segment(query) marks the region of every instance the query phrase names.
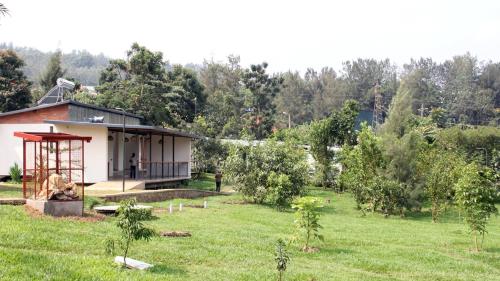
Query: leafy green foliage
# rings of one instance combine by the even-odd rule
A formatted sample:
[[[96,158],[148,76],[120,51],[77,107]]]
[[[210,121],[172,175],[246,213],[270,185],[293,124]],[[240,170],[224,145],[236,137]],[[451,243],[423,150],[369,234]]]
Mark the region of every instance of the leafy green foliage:
[[[379,169],[383,168],[385,164],[383,158],[380,138],[375,135],[370,127],[365,123],[363,123],[358,138],[358,144],[353,147],[346,145],[343,148],[340,159],[342,164],[345,169],[341,174],[339,180],[342,186],[351,191],[359,209],[364,204],[371,202],[374,210],[376,205],[375,198],[372,198],[371,192],[369,187],[373,180],[379,174]]]
[[[31,84],[23,73],[21,69],[24,65],[24,62],[18,57],[16,53],[10,50],[0,50],[0,112],[5,112],[25,108],[31,103],[30,88]]]
[[[273,127],[276,110],[275,106],[272,102],[276,94],[280,91],[280,87],[283,81],[281,77],[273,77],[266,73],[266,71],[268,64],[264,62],[263,64],[251,65],[249,69],[245,69],[242,75],[242,82],[247,90],[244,104],[245,108],[245,112],[242,116],[245,123],[244,129],[248,137],[256,139],[262,139],[270,135]]]
[[[124,267],[126,267],[126,260],[129,250],[132,241],[143,240],[149,241],[152,237],[156,235],[154,230],[143,225],[143,221],[150,220],[152,219],[151,209],[140,209],[136,208],[136,202],[134,198],[120,202],[120,206],[117,211],[118,215],[117,220],[117,225],[121,230],[121,239],[118,241],[120,246],[123,251],[124,263]],[[106,242],[106,251],[109,253],[113,253],[114,243],[111,239]]]
[[[459,206],[464,212],[464,219],[474,236],[475,246],[476,251],[479,251],[482,246],[478,246],[477,237],[478,234],[484,238],[486,232],[486,227],[487,221],[492,214],[499,213],[494,203],[500,194],[500,193],[495,185],[495,175],[491,169],[479,169],[477,163],[472,163],[465,166],[461,172],[461,176],[455,186],[455,197]]]
[[[322,227],[319,223],[320,213],[319,211],[323,206],[320,198],[308,196],[298,198],[293,201],[292,208],[296,209],[295,218],[295,223],[297,230],[298,234],[302,234],[305,242],[305,244],[302,250],[307,252],[312,249],[309,247],[311,239],[318,239],[323,242],[323,236],[318,232]]]
[[[15,164],[9,168],[9,175],[11,179],[12,182],[17,183],[21,183],[21,180],[22,172],[17,163],[13,163]]]
[[[500,128],[489,126],[478,126],[474,128],[467,127],[463,128],[460,126],[456,126],[444,129],[439,131],[436,135],[436,143],[444,150],[453,150],[465,154],[467,160],[472,161],[474,160],[491,168],[496,169],[500,168],[500,149],[498,144],[500,143]]]
[[[281,239],[278,239],[276,243],[275,250],[275,261],[277,262],[277,266],[276,268],[278,272],[278,281],[280,281],[284,280],[283,275],[287,268],[287,265],[290,260],[290,258],[286,250],[286,246],[285,242]]]
[[[454,186],[459,178],[464,163],[460,156],[453,152],[434,148],[422,153],[419,163],[419,167],[420,173],[425,173],[425,191],[427,198],[429,198],[431,202],[432,221],[436,222],[444,207],[450,202],[453,197],[454,191]]]
[[[333,112],[328,118],[310,123],[310,136],[311,152],[317,163],[316,169],[319,174],[320,182],[322,186],[329,187],[333,186],[333,174],[331,162],[332,162],[333,152],[330,147],[335,145],[352,144],[354,141],[355,131],[354,133],[355,120],[359,112],[358,104],[356,102],[349,100],[344,105],[341,111]]]
[[[198,82],[194,73],[179,66],[174,66],[173,70],[166,73],[162,52],[153,52],[135,42],[127,53],[128,60],[111,60],[109,66],[101,73],[100,86],[96,89],[100,92],[95,103],[102,106],[113,108],[119,107],[131,112],[144,116],[146,120],[156,125],[167,125],[178,126],[185,122],[193,122],[195,109],[201,111],[204,104],[203,86]]]
[[[250,198],[255,202],[260,203],[267,202],[280,208],[284,207],[290,203],[294,197],[302,195],[305,191],[308,175],[307,176],[308,166],[305,160],[305,152],[294,144],[288,143],[279,144],[274,141],[267,141],[266,143],[254,146],[235,146],[231,147],[229,155],[224,164],[227,177],[235,184],[235,189],[243,194],[245,197]]]

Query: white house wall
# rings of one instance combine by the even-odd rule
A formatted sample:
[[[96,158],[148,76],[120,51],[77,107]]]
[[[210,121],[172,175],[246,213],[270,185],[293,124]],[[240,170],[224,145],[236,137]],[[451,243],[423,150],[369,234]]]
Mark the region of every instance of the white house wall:
[[[9,175],[9,168],[16,162],[22,170],[23,162],[23,143],[22,138],[16,137],[14,136],[14,132],[50,132],[50,127],[53,125],[47,124],[0,124],[0,175]]]
[[[91,143],[85,143],[84,151],[85,155],[85,182],[92,183],[108,180],[107,171],[108,173],[108,129],[105,127],[101,127],[70,125],[55,125],[55,132],[67,133],[82,136],[91,136],[92,138]]]

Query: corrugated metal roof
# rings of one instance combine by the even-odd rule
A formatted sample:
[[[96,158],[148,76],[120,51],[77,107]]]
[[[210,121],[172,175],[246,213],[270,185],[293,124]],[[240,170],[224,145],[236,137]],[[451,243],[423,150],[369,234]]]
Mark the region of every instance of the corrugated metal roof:
[[[45,104],[19,110],[11,111],[3,113],[0,113],[0,117],[5,116],[28,112],[42,109],[54,107],[62,105],[69,104],[82,107],[90,108],[98,110],[105,111],[117,114],[123,114],[123,112],[119,110],[111,109],[83,103],[71,100],[67,100],[57,103],[49,104]],[[143,117],[139,115],[134,114],[125,112],[126,117],[127,116],[134,117],[139,119],[143,119]]]
[[[143,134],[152,133],[163,135],[179,136],[183,137],[194,138],[202,138],[199,136],[186,132],[179,131],[174,129],[143,125],[126,125],[124,130],[128,133],[139,133]],[[113,131],[123,131],[123,124],[101,123],[81,122],[73,121],[51,120],[44,120],[45,123],[57,125],[75,125],[84,126],[105,127]]]

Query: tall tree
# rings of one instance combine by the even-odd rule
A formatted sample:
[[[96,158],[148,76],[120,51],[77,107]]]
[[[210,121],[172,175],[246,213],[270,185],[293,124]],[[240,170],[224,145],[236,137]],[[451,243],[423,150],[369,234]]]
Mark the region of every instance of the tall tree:
[[[206,104],[203,112],[206,117],[206,121],[211,128],[210,137],[220,136],[221,137],[238,138],[242,127],[240,116],[243,110],[244,97],[244,93],[241,83],[242,70],[239,64],[240,60],[239,56],[228,56],[228,63],[221,63],[210,61],[205,61],[200,73],[200,80],[204,87],[204,92],[206,96]]]
[[[396,95],[392,101],[389,110],[388,117],[385,121],[381,128],[381,132],[388,134],[393,134],[397,137],[402,137],[406,133],[408,133],[410,124],[409,123],[412,116],[412,110],[413,98],[409,89],[407,85],[403,82],[400,86],[398,90]]]
[[[57,79],[63,77],[67,71],[62,68],[61,64],[62,52],[58,51],[52,55],[46,68],[40,79],[40,84],[45,92],[48,92],[51,88],[55,86]]]
[[[5,112],[24,108],[30,105],[31,100],[30,89],[31,84],[21,70],[24,64],[24,63],[16,54],[16,53],[10,50],[0,50],[0,112]]]
[[[468,53],[461,56],[456,56],[451,60],[444,62],[442,66],[443,77],[444,81],[443,96],[446,107],[451,117],[457,122],[476,124],[480,124],[484,123],[489,119],[488,117],[493,115],[493,107],[495,99],[494,92],[482,89],[478,83],[480,79],[481,67],[479,66],[477,58]]]
[[[101,105],[112,108],[119,107],[143,116],[151,123],[155,125],[164,125],[177,126],[184,122],[192,122],[194,118],[194,111],[195,103],[204,104],[203,89],[195,74],[180,66],[176,66],[167,74],[162,52],[153,52],[135,42],[127,53],[127,60],[111,60],[109,66],[101,73],[100,85],[97,89],[101,92],[96,102]]]
[[[196,115],[203,111],[205,105],[206,99],[203,91],[203,87],[198,80],[196,75],[193,71],[183,67],[180,65],[174,65],[173,69],[167,73],[166,81],[171,87],[173,92],[178,97],[177,108],[173,109],[182,121],[192,123]]]
[[[375,87],[379,86],[380,92],[384,98],[385,105],[388,105],[392,97],[396,92],[398,85],[396,66],[391,63],[389,59],[378,61],[374,59],[358,59],[354,61],[348,61],[344,63],[342,78],[347,82],[348,88],[348,98],[353,99],[360,102],[361,107],[365,109],[369,109],[373,108]]]
[[[251,65],[251,67],[243,72],[242,81],[247,91],[246,100],[245,102],[246,112],[243,116],[246,122],[245,128],[248,135],[257,139],[262,139],[266,137],[271,133],[274,123],[276,108],[272,101],[277,93],[279,92],[282,81],[282,77],[273,77],[266,73],[266,71],[268,64],[264,62],[264,63],[256,65]]]
[[[405,86],[413,98],[412,105],[412,109],[413,113],[427,116],[431,112],[433,108],[437,108],[442,107],[442,99],[440,85],[442,85],[439,67],[431,58],[421,58],[418,60],[411,59],[410,63],[404,65],[404,71],[402,79],[405,81]]]
[[[313,113],[311,104],[312,100],[312,96],[305,90],[305,82],[298,72],[288,72],[282,75],[283,81],[282,88],[274,100],[278,114],[277,119],[277,125],[280,127],[286,127],[288,124],[288,118],[287,114],[289,114],[292,125],[305,123],[311,121]]]

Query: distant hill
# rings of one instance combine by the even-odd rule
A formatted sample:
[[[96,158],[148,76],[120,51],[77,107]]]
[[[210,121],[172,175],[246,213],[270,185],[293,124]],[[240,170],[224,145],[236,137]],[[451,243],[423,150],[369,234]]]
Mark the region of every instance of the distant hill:
[[[110,59],[102,54],[94,55],[85,50],[76,50],[69,53],[64,53],[62,57],[62,67],[67,70],[66,77],[69,78],[73,78],[79,81],[84,85],[94,86],[98,85],[99,76],[101,71],[106,67]],[[0,49],[12,49],[24,60],[25,64],[23,70],[27,77],[37,85],[41,74],[44,70],[50,57],[55,52],[43,52],[37,49],[25,47],[21,47],[13,46],[12,44],[0,43]]]

